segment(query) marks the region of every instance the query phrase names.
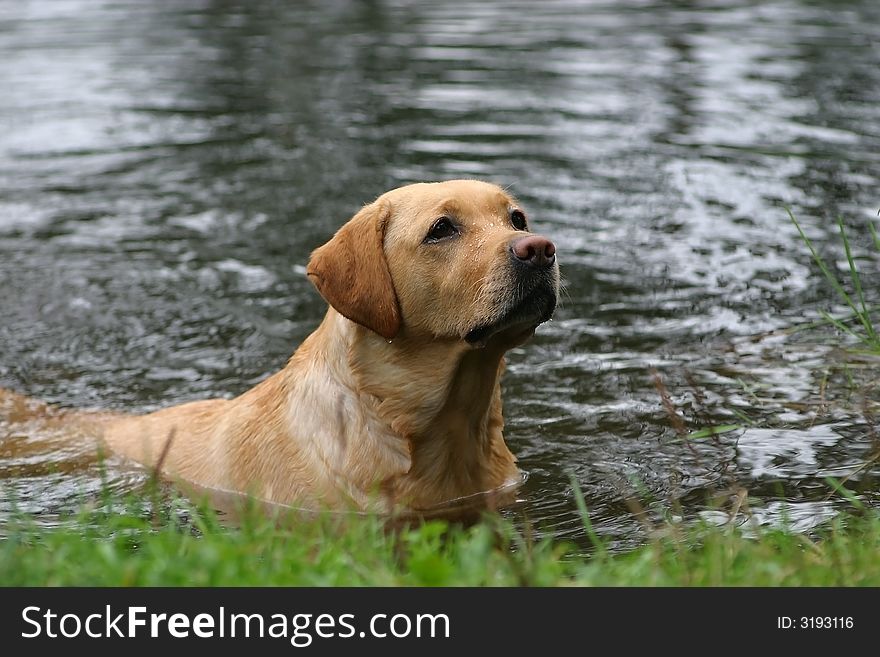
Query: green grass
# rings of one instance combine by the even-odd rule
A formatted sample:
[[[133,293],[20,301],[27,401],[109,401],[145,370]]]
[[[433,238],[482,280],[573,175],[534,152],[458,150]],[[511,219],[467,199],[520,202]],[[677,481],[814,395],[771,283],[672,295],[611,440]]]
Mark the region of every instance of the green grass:
[[[838,329],[856,339],[872,351],[880,352],[880,337],[872,317],[873,308],[867,301],[859,272],[854,259],[842,217],[838,217],[837,222],[841,240],[848,267],[846,274],[847,280],[839,280],[837,275],[819,254],[812,242],[807,236],[791,210],[787,209],[788,214],[822,273],[839,298],[850,310],[850,316],[843,318],[838,318],[825,311],[820,311],[824,320]],[[880,240],[873,223],[868,223],[873,243],[880,256]],[[847,325],[852,321],[856,324],[856,329]],[[846,287],[853,291],[848,294]]]
[[[668,526],[651,543],[626,554],[613,554],[601,543],[591,556],[579,555],[569,543],[526,540],[496,515],[467,529],[436,522],[390,532],[377,517],[331,518],[278,522],[256,510],[244,511],[237,527],[224,526],[213,511],[186,509],[187,521],[181,522],[179,509],[154,518],[135,502],[122,513],[90,512],[48,531],[23,518],[5,527],[6,538],[0,542],[0,582],[4,585],[214,586],[277,585],[475,585],[479,586],[640,585],[654,586],[735,585],[785,586],[880,585],[880,518],[875,514],[841,515],[812,538],[779,530],[759,531],[755,539],[729,528],[695,526],[687,529]]]

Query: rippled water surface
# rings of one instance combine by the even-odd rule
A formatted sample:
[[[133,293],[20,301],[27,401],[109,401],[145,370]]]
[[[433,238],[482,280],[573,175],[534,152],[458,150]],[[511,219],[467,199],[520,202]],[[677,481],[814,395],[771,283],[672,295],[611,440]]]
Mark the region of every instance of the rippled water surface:
[[[878,501],[877,469],[860,467],[872,451],[871,405],[877,360],[838,352],[828,329],[788,332],[836,303],[783,208],[789,205],[829,261],[843,259],[832,218],[845,217],[869,292],[880,282],[866,227],[880,207],[880,3],[807,1],[401,2],[54,1],[5,2],[0,10],[0,385],[64,406],[144,411],[189,400],[237,394],[278,369],[326,309],[303,273],[308,254],[364,203],[389,188],[413,181],[477,176],[507,186],[530,209],[534,225],[557,242],[567,293],[562,307],[531,343],[511,353],[504,391],[508,441],[529,476],[513,514],[563,536],[579,531],[571,477],[582,488],[597,531],[623,547],[643,540],[632,499],[654,518],[680,516],[726,522],[730,513],[807,529],[836,512],[825,477],[844,478],[864,501]],[[49,522],[101,486],[98,463],[74,454],[56,435],[33,436],[2,422],[0,462],[5,497]],[[688,431],[715,425],[741,425],[715,439],[681,441],[652,376],[655,368]],[[141,474],[111,460],[108,479],[119,491],[138,485]]]

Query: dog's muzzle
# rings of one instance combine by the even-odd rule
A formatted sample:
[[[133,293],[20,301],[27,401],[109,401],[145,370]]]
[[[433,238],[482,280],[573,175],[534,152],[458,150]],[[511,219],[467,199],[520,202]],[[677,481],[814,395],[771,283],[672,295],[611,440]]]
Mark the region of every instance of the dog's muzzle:
[[[555,244],[542,236],[530,235],[513,240],[509,245],[510,261],[512,272],[512,283],[516,290],[515,294],[510,296],[496,318],[469,331],[465,337],[466,342],[476,345],[485,344],[487,340],[496,334],[509,329],[520,329],[524,332],[535,328],[550,319],[556,307],[558,298],[558,269]]]

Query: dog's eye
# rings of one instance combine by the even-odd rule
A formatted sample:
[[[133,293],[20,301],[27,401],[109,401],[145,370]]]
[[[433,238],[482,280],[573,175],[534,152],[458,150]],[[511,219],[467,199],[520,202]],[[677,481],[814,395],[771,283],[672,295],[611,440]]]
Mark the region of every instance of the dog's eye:
[[[526,218],[523,212],[515,209],[516,210],[512,210],[510,215],[512,226],[517,230],[524,231],[528,230]]]
[[[459,231],[448,217],[441,217],[432,225],[431,229],[425,239],[425,242],[431,243],[455,236]]]

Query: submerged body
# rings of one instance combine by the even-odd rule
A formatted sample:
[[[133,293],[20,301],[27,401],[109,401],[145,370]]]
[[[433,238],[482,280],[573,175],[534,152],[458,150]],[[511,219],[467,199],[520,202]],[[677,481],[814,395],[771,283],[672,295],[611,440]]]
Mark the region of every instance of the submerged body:
[[[448,501],[503,487],[520,479],[515,460],[504,441],[500,382],[504,352],[531,336],[536,326],[551,317],[558,294],[558,270],[553,243],[528,233],[525,216],[514,200],[496,186],[474,180],[411,185],[389,192],[361,210],[328,243],[314,252],[307,272],[330,306],[321,325],[299,347],[286,367],[235,399],[196,401],[140,416],[70,413],[66,419],[86,427],[114,451],[200,487],[247,493],[266,501],[302,507],[388,511],[397,509],[426,510]]]

